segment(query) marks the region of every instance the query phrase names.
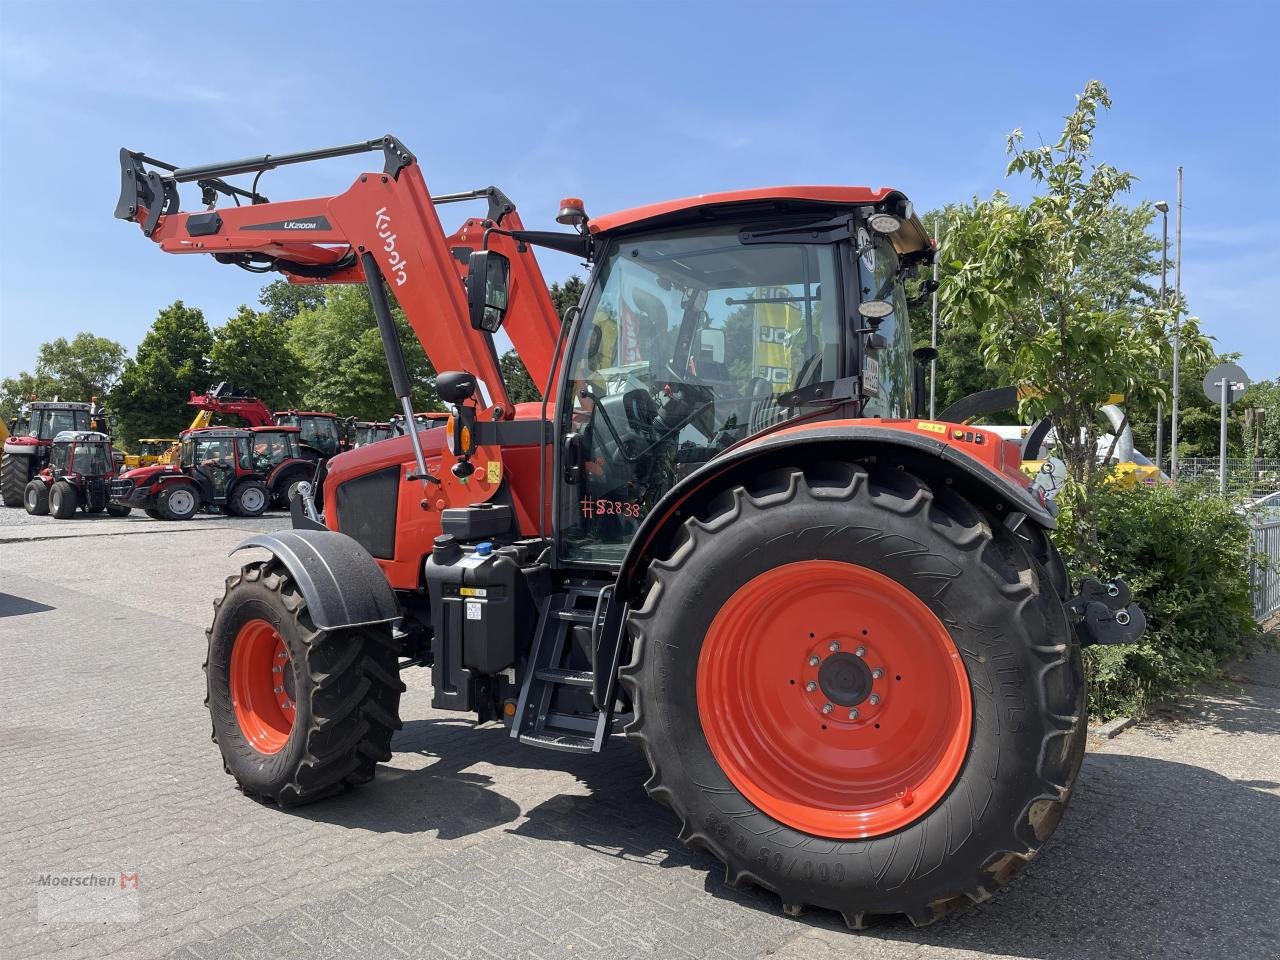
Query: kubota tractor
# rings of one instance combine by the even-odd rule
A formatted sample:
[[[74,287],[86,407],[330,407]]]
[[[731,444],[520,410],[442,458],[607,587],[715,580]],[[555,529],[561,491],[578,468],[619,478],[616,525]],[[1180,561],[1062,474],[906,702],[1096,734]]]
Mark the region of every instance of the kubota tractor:
[[[0,457],[0,500],[7,507],[23,506],[26,485],[48,464],[55,436],[64,431],[95,431],[108,432],[105,412],[94,403],[33,401],[24,406],[22,417],[15,422],[12,435],[5,439]]]
[[[208,427],[183,432],[178,462],[128,470],[111,484],[110,496],[112,504],[143,509],[153,519],[190,520],[199,509],[220,508],[233,516],[254,517],[261,515],[275,501],[283,501],[314,473],[315,460],[297,458],[297,428],[268,427],[247,429],[220,427]]]
[[[837,910],[856,928],[870,915],[903,913],[919,924],[990,896],[1035,855],[1056,827],[1080,768],[1086,735],[1082,643],[1136,641],[1145,623],[1121,583],[1072,586],[1048,535],[1055,517],[1019,469],[1017,449],[985,429],[919,419],[922,357],[913,357],[902,278],[933,259],[935,249],[904,195],[888,188],[797,186],[707,194],[589,219],[580,200],[562,202],[559,231],[526,231],[508,197],[495,188],[432,197],[414,155],[392,136],[348,146],[181,169],[124,149],[118,213],[171,254],[213,253],[218,261],[308,282],[367,283],[401,410],[413,419],[409,383],[387,296],[393,293],[436,369],[450,420],[329,459],[321,520],[305,493],[293,502],[294,530],[246,540],[272,557],[246,563],[215,605],[206,666],[213,733],[229,772],[247,795],[285,807],[317,800],[372,779],[399,726],[400,668],[431,666],[435,706],[504,725],[521,744],[585,754],[603,751],[623,728],[653,769],[645,788],[679,816],[681,839],[720,858],[731,884],[753,883],[778,893],[788,914],[812,905]],[[386,161],[335,197],[274,202],[225,178],[373,149]],[[594,265],[581,302],[561,324],[531,250],[536,245],[567,252]],[[491,337],[502,326],[544,395],[541,403],[510,403]],[[488,212],[446,236],[435,206],[463,199],[487,199]],[[195,180],[209,209],[182,213],[178,187]],[[221,195],[243,205],[212,208]]]
[[[118,472],[110,437],[102,432],[69,430],[60,432],[52,440],[49,463],[25,486],[23,500],[27,513],[34,515],[50,514],[59,519],[70,519],[79,508],[88,514],[107,512],[114,517],[128,516],[130,507],[109,503],[109,487]]]

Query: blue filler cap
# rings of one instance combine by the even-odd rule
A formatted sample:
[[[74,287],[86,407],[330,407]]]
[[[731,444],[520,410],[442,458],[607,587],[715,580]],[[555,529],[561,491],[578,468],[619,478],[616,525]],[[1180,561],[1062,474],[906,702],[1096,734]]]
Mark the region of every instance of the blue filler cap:
[[[478,556],[487,556],[491,554],[493,549],[493,545],[492,542],[487,541],[477,544],[475,551]]]

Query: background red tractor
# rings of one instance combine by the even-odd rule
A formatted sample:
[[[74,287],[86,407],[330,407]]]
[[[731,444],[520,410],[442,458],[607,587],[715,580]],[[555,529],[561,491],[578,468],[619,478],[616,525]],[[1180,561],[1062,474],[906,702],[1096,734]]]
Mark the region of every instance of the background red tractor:
[[[95,431],[109,432],[105,412],[94,403],[47,401],[32,401],[24,407],[22,415],[15,424],[13,434],[5,439],[0,460],[0,500],[7,507],[23,506],[25,486],[48,464],[55,436],[64,431]]]
[[[887,188],[796,186],[707,194],[589,219],[580,200],[562,201],[559,232],[525,230],[510,200],[496,187],[432,198],[413,154],[392,136],[347,146],[181,169],[124,149],[119,215],[172,254],[216,252],[218,260],[307,282],[366,283],[405,422],[414,420],[408,375],[387,296],[392,292],[437,371],[448,422],[335,456],[327,463],[322,522],[304,494],[293,501],[294,531],[252,537],[241,546],[269,550],[230,579],[209,631],[206,701],[225,767],[246,794],[284,807],[319,800],[371,779],[399,727],[400,667],[432,666],[433,706],[500,724],[528,747],[596,754],[624,729],[650,762],[649,794],[675,810],[682,840],[721,859],[730,884],[755,884],[778,893],[787,914],[824,906],[859,927],[869,915],[902,913],[921,924],[988,897],[1038,852],[1061,818],[1083,758],[1086,716],[1081,644],[1136,641],[1146,624],[1122,583],[1072,586],[1048,535],[1055,515],[1019,469],[1019,450],[984,428],[918,419],[927,353],[913,353],[903,279],[934,259],[934,247],[904,194]],[[384,164],[335,197],[272,203],[221,178],[369,150],[382,151]],[[593,263],[580,305],[560,322],[531,249],[549,247]],[[540,403],[511,403],[493,346],[503,328],[544,396]],[[446,235],[435,205],[461,199],[487,199],[488,213]],[[192,182],[247,204],[182,213],[179,184]]]
[[[70,519],[79,508],[89,515],[107,511],[113,517],[127,516],[130,507],[109,502],[110,485],[117,474],[118,468],[110,436],[96,431],[64,431],[57,434],[51,443],[49,462],[25,487],[23,501],[27,512],[33,515],[51,514],[58,519]]]
[[[211,427],[183,432],[178,462],[138,468],[126,472],[111,484],[111,503],[143,509],[152,519],[190,520],[198,510],[217,507],[234,516],[257,517],[277,501],[283,504],[315,471],[315,460],[298,456],[297,428],[267,427],[250,429]]]

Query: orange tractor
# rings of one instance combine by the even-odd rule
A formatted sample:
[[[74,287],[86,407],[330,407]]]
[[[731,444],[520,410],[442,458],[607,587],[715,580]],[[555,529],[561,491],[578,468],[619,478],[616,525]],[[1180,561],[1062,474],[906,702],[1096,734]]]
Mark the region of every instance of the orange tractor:
[[[933,260],[935,250],[905,196],[894,189],[795,186],[700,195],[590,219],[579,200],[562,201],[558,231],[525,230],[511,201],[496,187],[432,197],[415,156],[392,136],[346,146],[181,169],[124,149],[119,215],[171,254],[203,253],[250,270],[276,269],[296,283],[366,283],[405,423],[414,421],[409,383],[387,296],[394,295],[439,374],[436,390],[451,416],[329,459],[322,505],[302,495],[293,501],[294,530],[246,540],[272,557],[245,563],[216,604],[205,663],[213,733],[228,771],[247,795],[285,807],[322,799],[369,780],[391,753],[405,668],[431,666],[435,708],[467,712],[529,746],[591,755],[624,731],[649,759],[648,793],[678,814],[681,839],[720,858],[730,881],[774,890],[789,914],[810,906],[835,909],[855,928],[870,916],[901,913],[922,924],[990,895],[1033,857],[1057,825],[1081,765],[1086,734],[1081,644],[1136,641],[1146,623],[1122,583],[1085,582],[1074,591],[1050,539],[1054,510],[1030,489],[1014,447],[986,429],[920,419],[923,355],[913,355],[902,279]],[[385,163],[334,197],[274,202],[225,178],[361,151],[381,152]],[[563,250],[593,265],[581,302],[560,322],[531,248]],[[539,403],[510,402],[492,338],[502,328],[545,395]],[[464,199],[487,200],[489,210],[446,235],[436,207]],[[197,182],[208,210],[181,212],[178,188]]]

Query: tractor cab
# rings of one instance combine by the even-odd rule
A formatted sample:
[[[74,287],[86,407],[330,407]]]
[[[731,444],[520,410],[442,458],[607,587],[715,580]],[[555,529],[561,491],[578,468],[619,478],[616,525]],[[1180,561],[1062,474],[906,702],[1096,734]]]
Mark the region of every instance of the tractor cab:
[[[24,493],[24,506],[33,516],[49,513],[62,520],[71,517],[78,508],[92,514],[108,509],[109,486],[118,471],[110,437],[98,431],[61,431],[53,437],[48,465],[28,483]],[[123,516],[120,512],[112,510],[112,515]]]
[[[620,562],[643,519],[675,484],[738,443],[794,420],[827,416],[901,418],[912,414],[915,372],[902,278],[932,255],[932,245],[904,199],[892,192],[875,204],[808,202],[701,208],[694,224],[677,212],[632,225],[624,214],[614,232],[595,239],[600,255],[568,348],[557,408],[562,466],[558,488],[558,559],[567,563],[610,566]]]
[[[138,441],[138,453],[125,455],[125,467],[131,469],[138,467],[168,462],[175,455],[179,440],[174,438],[143,438]]]
[[[335,414],[289,410],[275,413],[275,420],[278,425],[297,427],[300,432],[300,443],[314,450],[321,459],[331,457],[347,447],[342,423]]]
[[[387,439],[398,434],[390,422],[384,422],[351,421],[349,425],[349,433],[352,450],[377,441]]]

